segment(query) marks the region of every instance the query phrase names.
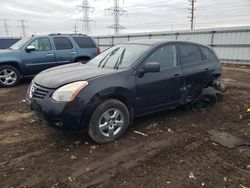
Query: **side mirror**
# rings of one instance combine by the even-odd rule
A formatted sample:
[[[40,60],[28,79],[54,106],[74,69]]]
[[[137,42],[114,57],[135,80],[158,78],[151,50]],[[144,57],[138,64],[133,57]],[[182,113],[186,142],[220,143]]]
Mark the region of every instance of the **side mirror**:
[[[26,51],[29,52],[36,50],[36,48],[34,46],[30,45],[26,47]]]
[[[145,64],[143,68],[144,69],[139,70],[138,72],[138,76],[141,77],[145,74],[143,73],[147,73],[160,72],[160,64],[156,62],[149,62]]]

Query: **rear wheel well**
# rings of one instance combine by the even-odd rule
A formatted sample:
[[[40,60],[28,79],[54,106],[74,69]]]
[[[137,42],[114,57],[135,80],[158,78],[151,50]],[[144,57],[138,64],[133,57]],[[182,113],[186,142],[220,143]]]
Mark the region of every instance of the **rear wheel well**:
[[[17,62],[3,62],[5,63],[1,63],[0,66],[3,66],[7,65],[15,67],[19,72],[22,76],[22,73],[20,68],[17,64]]]
[[[77,57],[75,60],[75,62],[88,61],[91,59],[89,56],[83,56],[81,57]]]

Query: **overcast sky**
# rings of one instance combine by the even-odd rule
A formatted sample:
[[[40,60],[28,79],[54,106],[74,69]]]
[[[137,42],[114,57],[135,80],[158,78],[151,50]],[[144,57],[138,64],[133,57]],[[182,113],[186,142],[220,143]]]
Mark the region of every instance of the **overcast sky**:
[[[20,36],[21,30],[18,20],[22,19],[27,20],[26,25],[28,26],[27,31],[28,34],[37,33],[35,34],[61,33],[73,33],[73,26],[77,23],[79,31],[82,31],[82,25],[77,20],[81,18],[81,14],[75,7],[81,3],[81,0],[0,0],[0,18],[6,18],[8,21],[9,31],[11,35]],[[120,33],[133,33],[151,31],[186,29],[190,29],[190,22],[188,18],[189,12],[188,7],[190,6],[188,0],[120,0],[120,6],[129,12],[121,17],[121,24],[128,28]],[[250,25],[250,0],[197,0],[196,7],[196,13],[195,28],[222,27],[242,25]],[[95,20],[95,23],[91,23],[91,35],[97,35],[112,34],[114,31],[106,27],[113,24],[113,17],[107,13],[105,15],[105,9],[113,6],[113,0],[89,0],[89,4],[95,8],[95,10],[90,16],[91,19]],[[0,20],[0,36],[3,36],[5,33],[2,20]]]

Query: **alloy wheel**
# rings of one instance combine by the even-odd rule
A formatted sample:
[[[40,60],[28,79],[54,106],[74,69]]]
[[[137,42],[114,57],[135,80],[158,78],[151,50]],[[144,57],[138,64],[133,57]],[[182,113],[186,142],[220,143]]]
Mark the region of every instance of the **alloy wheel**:
[[[99,118],[99,123],[98,127],[101,134],[106,137],[112,138],[119,133],[124,125],[124,117],[122,113],[119,109],[114,108],[106,111],[102,114],[100,120]]]
[[[11,85],[15,83],[17,79],[17,75],[16,72],[10,69],[4,69],[0,71],[0,82],[5,85],[7,85],[5,86]]]

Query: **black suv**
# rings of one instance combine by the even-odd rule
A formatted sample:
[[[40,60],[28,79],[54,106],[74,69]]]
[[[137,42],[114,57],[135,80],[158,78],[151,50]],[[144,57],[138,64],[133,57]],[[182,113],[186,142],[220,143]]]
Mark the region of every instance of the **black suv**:
[[[91,138],[99,143],[105,143],[120,138],[125,133],[135,117],[141,116],[158,111],[177,107],[184,104],[197,108],[205,108],[212,105],[216,102],[216,94],[219,93],[216,80],[221,74],[221,66],[219,61],[213,50],[206,46],[199,44],[187,42],[173,42],[165,41],[145,40],[124,43],[111,47],[90,61],[86,64],[78,63],[54,68],[44,71],[36,76],[32,82],[27,93],[27,102],[31,109],[38,118],[47,124],[53,127],[63,129],[76,129],[81,130],[86,128]]]

